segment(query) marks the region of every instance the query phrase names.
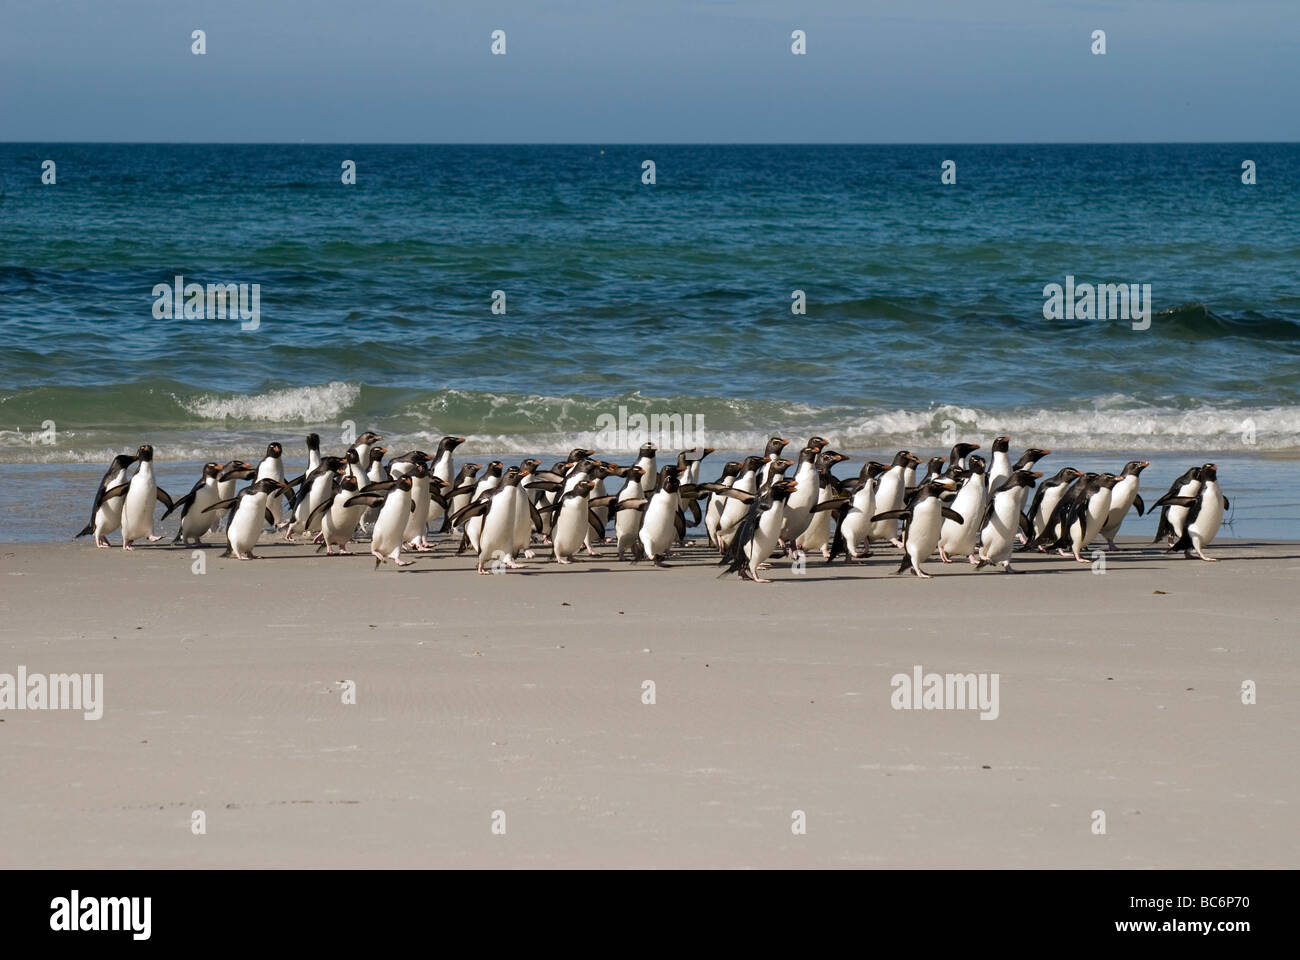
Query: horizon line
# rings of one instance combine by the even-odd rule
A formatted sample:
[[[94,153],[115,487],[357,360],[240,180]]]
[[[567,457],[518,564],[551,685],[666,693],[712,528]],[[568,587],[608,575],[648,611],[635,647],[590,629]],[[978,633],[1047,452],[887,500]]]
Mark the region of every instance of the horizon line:
[[[357,141],[347,140],[313,141],[302,140],[294,141],[271,140],[235,141],[107,140],[0,140],[0,145],[105,145],[138,146],[149,145],[182,146],[478,146],[491,147],[516,146],[552,147],[557,146],[606,147],[675,146],[854,146],[859,147],[882,146],[1115,146],[1235,145],[1300,145],[1300,140],[1122,140],[1108,141],[1092,140],[928,141],[840,141],[836,140],[794,141],[538,141]]]

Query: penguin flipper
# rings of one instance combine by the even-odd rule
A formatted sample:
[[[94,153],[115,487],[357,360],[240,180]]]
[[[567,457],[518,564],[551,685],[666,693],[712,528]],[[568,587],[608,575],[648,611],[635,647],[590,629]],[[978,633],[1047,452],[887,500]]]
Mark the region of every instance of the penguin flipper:
[[[94,524],[93,523],[86,525],[79,533],[74,536],[73,540],[90,534],[93,532]]]
[[[231,499],[221,500],[209,506],[202,511],[205,513],[220,509],[224,509],[233,507],[238,504],[240,498],[236,497]]]
[[[690,508],[692,515],[692,521],[691,526],[696,526],[702,521],[702,513],[698,500],[692,500],[690,503]]]
[[[960,524],[964,524],[964,518],[958,513],[950,507],[945,506],[941,508],[941,516]]]
[[[528,503],[531,521],[534,531],[542,534],[544,526],[541,514],[535,503],[530,500]]]
[[[264,515],[266,522],[269,526],[275,526],[276,520],[274,515],[268,506],[264,511]]]
[[[911,515],[911,509],[900,509],[887,511],[876,514],[871,517],[871,521],[874,522],[897,519],[905,519]]]
[[[1023,513],[1019,515],[1019,527],[1022,533],[1026,536],[1027,540],[1033,538],[1033,529],[1032,524],[1028,516]]]
[[[471,503],[454,514],[452,518],[452,523],[458,526],[463,524],[464,520],[468,519],[486,512],[491,503],[491,498],[486,496]]]
[[[814,504],[811,508],[810,513],[816,513],[833,510],[838,510],[850,502],[850,498],[832,498]]]
[[[119,496],[124,496],[131,485],[127,482],[106,490],[103,495],[101,503]]]
[[[174,509],[172,499],[168,493],[160,487],[156,487],[156,497],[157,501],[162,503],[169,508],[168,513],[172,509]]]
[[[336,497],[331,495],[315,508],[307,518],[305,526],[309,529],[333,504]]]
[[[590,529],[593,535],[599,540],[603,540],[605,535],[605,527],[596,514],[595,511],[589,508],[588,513],[588,520]]]
[[[1145,506],[1141,496],[1138,494],[1135,496],[1134,505],[1140,517],[1144,515],[1145,510]]]
[[[684,539],[686,534],[686,526],[684,513],[679,509],[676,513],[674,519],[674,523],[677,536],[680,539]]]
[[[1223,506],[1225,510],[1230,508],[1230,503],[1228,498],[1225,495],[1223,498]]]
[[[178,508],[190,505],[194,499],[194,491],[190,493],[180,499],[173,502],[162,515],[160,520],[164,520],[173,512]]]

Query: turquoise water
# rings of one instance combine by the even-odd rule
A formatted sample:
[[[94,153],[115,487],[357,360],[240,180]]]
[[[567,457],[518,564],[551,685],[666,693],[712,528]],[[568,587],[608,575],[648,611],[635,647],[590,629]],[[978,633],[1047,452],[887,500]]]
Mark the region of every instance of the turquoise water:
[[[114,452],[152,441],[163,461],[257,456],[271,438],[296,451],[305,431],[337,436],[374,427],[408,450],[448,433],[471,436],[465,455],[555,453],[594,438],[600,416],[627,409],[702,417],[709,445],[735,450],[757,447],[770,432],[826,435],[842,450],[947,450],[946,434],[1068,449],[1107,462],[1130,454],[1170,463],[1170,477],[1214,452],[1249,465],[1263,492],[1300,456],[1300,145],[732,146],[321,146],[0,144],[0,464],[103,464]],[[1153,313],[1144,331],[1123,320],[1044,320],[1044,286],[1070,276],[1089,283],[1150,284]],[[192,282],[260,284],[259,326],[246,332],[235,319],[156,319],[153,288],[179,275]],[[42,160],[56,160],[58,184],[40,184]],[[945,159],[957,162],[957,184],[939,182]],[[1241,184],[1241,162],[1255,161],[1258,183]],[[354,159],[358,183],[342,185],[340,165]],[[807,314],[791,314],[792,291],[805,291]],[[656,184],[640,182],[645,159],[656,162]],[[505,315],[491,312],[495,290],[505,292]]]

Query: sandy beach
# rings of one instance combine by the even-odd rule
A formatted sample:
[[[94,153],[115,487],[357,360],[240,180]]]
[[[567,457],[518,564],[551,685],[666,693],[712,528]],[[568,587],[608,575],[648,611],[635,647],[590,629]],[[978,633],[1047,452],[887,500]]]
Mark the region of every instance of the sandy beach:
[[[1300,724],[1295,616],[1300,544],[1221,540],[1211,550],[1223,563],[1188,562],[1131,541],[1108,558],[1104,576],[1064,559],[1027,555],[1022,576],[931,563],[932,582],[896,576],[893,549],[856,568],[811,562],[799,578],[780,562],[769,586],[716,579],[705,549],[693,548],[670,570],[616,563],[611,555],[563,568],[539,557],[522,572],[481,577],[445,547],[400,572],[363,557],[327,558],[264,538],[262,562],[223,561],[212,547],[199,575],[190,549],[94,550],[88,542],[0,546],[0,673],[103,673],[103,718],[87,721],[79,711],[0,710],[0,735],[10,772],[0,780],[0,867],[1294,867],[1300,862],[1295,737]],[[890,677],[923,670],[1000,676],[998,718],[984,721],[975,710],[893,710]],[[1258,703],[1242,704],[1242,682],[1257,684]],[[1093,834],[1095,810],[1106,812],[1106,834]],[[792,833],[794,811],[805,813],[806,835]],[[207,818],[203,836],[190,828],[196,810]],[[505,833],[493,833],[494,811],[504,811]],[[644,681],[654,681],[654,704],[643,703]]]

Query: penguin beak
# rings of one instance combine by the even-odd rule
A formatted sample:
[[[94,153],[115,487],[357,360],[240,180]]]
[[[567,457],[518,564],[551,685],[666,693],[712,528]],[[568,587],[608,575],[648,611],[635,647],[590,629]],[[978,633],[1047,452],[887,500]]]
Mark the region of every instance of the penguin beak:
[[[1034,472],[1033,471],[1032,476],[1036,478],[1040,478],[1043,476],[1043,472],[1039,471],[1038,472]]]

